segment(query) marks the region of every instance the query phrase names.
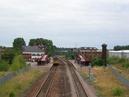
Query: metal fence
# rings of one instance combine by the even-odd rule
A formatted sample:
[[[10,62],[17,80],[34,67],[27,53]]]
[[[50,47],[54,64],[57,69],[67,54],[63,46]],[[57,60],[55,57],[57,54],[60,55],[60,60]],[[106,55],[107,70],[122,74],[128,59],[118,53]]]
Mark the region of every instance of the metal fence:
[[[10,72],[4,76],[2,77],[0,77],[0,85],[4,84],[5,83],[13,78],[17,75],[25,72],[30,70],[30,66],[27,66],[23,68],[19,70],[18,70],[15,72]]]
[[[129,87],[129,80],[125,78],[122,74],[118,73],[120,72],[115,69],[110,65],[107,66],[110,68],[111,68],[113,74],[116,78],[118,80],[123,84],[124,84],[124,85]]]

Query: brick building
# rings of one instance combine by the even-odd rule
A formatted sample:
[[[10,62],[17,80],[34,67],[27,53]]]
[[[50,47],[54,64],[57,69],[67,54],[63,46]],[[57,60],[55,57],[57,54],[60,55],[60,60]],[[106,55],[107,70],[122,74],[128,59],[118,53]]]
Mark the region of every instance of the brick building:
[[[101,57],[102,55],[102,50],[98,50],[97,48],[93,47],[85,47],[87,48],[82,47],[84,48],[79,48],[77,52],[76,59],[77,61],[82,63],[85,64],[90,64],[88,63],[92,61],[92,59],[94,59],[96,57]]]

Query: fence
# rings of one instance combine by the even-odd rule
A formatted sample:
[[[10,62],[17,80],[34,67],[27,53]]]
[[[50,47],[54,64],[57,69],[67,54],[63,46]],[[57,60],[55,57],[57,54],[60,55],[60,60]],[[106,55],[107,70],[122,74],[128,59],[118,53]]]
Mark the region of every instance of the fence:
[[[115,69],[110,65],[107,66],[110,67],[114,76],[115,76],[117,80],[119,80],[123,85],[124,83],[124,85],[129,87],[129,80],[127,79]]]
[[[9,80],[13,78],[17,75],[25,72],[30,70],[30,66],[27,66],[23,68],[19,70],[18,70],[15,72],[11,72],[6,75],[2,77],[0,77],[0,85],[4,84],[5,83]]]

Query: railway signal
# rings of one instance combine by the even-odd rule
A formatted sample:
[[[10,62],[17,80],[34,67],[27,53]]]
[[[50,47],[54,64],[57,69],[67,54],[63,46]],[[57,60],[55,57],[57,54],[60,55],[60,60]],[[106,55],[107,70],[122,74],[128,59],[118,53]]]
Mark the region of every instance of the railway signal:
[[[107,64],[106,66],[107,62],[107,44],[102,44],[102,56],[103,64],[106,68]]]

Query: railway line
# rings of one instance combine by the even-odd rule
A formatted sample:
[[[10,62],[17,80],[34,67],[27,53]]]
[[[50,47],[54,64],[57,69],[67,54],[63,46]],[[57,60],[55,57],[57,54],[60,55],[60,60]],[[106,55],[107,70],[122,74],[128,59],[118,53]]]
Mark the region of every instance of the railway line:
[[[53,79],[56,73],[57,67],[53,66],[51,69],[51,71],[50,71],[48,76],[44,83],[43,84],[41,88],[38,92],[35,97],[47,97],[49,90],[50,92],[51,86],[54,80]]]
[[[48,75],[42,83],[40,88],[38,90],[33,97],[91,97],[93,96],[88,96],[86,91],[77,74],[76,73],[75,66],[74,68],[73,64],[66,60],[60,59],[59,58],[60,62],[61,63],[52,66],[50,70]],[[67,73],[68,69],[71,76],[67,76],[69,75]],[[73,92],[72,90],[73,88],[75,92],[75,96],[74,94],[73,96],[74,93],[71,92]],[[73,81],[70,83],[70,78]],[[71,84],[72,83],[73,84],[71,88]]]
[[[52,67],[49,74],[47,78],[42,86],[42,87],[38,92],[35,97],[71,97],[71,94],[69,93],[70,89],[69,85],[68,78],[65,72],[66,72],[66,68],[65,65],[61,64],[63,65],[58,65],[52,66]]]
[[[68,62],[70,61],[65,60],[65,61],[69,68],[72,76],[73,77],[73,81],[76,93],[77,97],[88,97],[88,96],[83,86],[76,73],[75,68],[72,63]]]

